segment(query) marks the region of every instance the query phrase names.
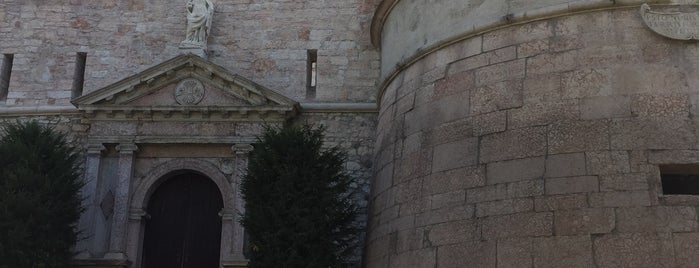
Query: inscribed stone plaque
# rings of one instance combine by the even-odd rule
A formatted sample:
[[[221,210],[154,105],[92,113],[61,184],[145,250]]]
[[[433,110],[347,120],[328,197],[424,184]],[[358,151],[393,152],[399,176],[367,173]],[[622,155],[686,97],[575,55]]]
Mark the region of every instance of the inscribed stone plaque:
[[[646,25],[655,32],[661,35],[672,39],[685,40],[695,40],[699,39],[699,12],[686,13],[682,12],[661,12],[651,11],[649,4],[642,4],[640,12],[642,17]]]

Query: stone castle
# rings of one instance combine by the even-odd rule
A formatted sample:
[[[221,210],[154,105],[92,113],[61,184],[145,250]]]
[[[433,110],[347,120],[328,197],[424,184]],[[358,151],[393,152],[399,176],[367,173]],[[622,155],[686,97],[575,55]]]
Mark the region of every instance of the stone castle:
[[[264,125],[309,123],[327,126],[327,144],[339,145],[349,153],[347,168],[357,178],[355,200],[364,209],[356,224],[365,227],[364,248],[346,267],[696,267],[699,262],[699,121],[699,0],[344,0],[340,1],[204,0],[49,1],[39,0],[0,2],[0,120],[34,119],[65,132],[84,154],[85,212],[79,224],[86,236],[76,247],[75,267],[157,267],[165,264],[158,256],[165,254],[184,267],[201,267],[191,259],[205,258],[221,267],[245,267],[245,232],[237,220],[244,207],[238,189],[248,154]],[[203,245],[206,257],[185,248],[198,242],[196,238],[175,239],[173,234],[196,234],[201,229],[212,230],[217,243]],[[168,213],[163,205],[177,203],[183,210]]]

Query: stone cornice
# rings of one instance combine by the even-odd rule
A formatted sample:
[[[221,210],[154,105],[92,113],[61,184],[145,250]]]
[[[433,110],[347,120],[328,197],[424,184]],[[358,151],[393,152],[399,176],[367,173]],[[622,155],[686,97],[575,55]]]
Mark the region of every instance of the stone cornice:
[[[0,117],[13,117],[17,116],[38,115],[58,115],[79,114],[79,110],[71,105],[61,105],[51,106],[48,105],[44,106],[20,106],[16,107],[0,106]]]
[[[135,136],[90,136],[88,143],[123,143],[126,139],[129,142],[136,144],[183,144],[193,143],[202,144],[251,144],[256,142],[257,138],[253,136],[152,136],[139,135]]]

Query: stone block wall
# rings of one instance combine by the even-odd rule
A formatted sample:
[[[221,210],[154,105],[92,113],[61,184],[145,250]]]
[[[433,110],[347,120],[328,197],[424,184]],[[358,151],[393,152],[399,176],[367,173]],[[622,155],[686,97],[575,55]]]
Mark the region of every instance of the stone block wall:
[[[585,12],[511,25],[477,35],[435,51],[406,68],[387,84],[380,100],[375,159],[375,178],[372,189],[367,258],[368,267],[689,267],[696,266],[696,245],[699,234],[696,199],[662,194],[658,164],[699,163],[699,133],[696,104],[699,93],[698,66],[699,44],[666,39],[645,28],[637,9],[633,7]]]
[[[141,0],[102,2],[75,0],[54,2],[37,0],[26,1],[3,1],[0,6],[0,54],[14,54],[14,59],[9,92],[4,106],[28,106],[69,105],[77,52],[87,52],[84,94],[106,86],[178,55],[178,45],[184,39],[186,23],[185,1]],[[374,85],[379,73],[379,54],[369,41],[369,23],[377,0],[327,1],[293,1],[246,0],[242,1],[215,1],[215,11],[211,35],[208,39],[209,59],[231,71],[300,101],[370,102],[375,99]],[[316,98],[306,100],[306,62],[308,49],[318,49],[318,80]]]

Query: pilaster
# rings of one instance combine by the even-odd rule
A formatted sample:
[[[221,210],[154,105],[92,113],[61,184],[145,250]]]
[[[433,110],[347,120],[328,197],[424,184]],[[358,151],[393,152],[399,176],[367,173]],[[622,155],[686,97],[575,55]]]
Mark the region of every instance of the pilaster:
[[[76,259],[87,259],[92,257],[92,252],[89,250],[96,247],[92,247],[95,230],[95,218],[98,213],[100,208],[96,199],[97,188],[97,184],[99,176],[99,169],[102,153],[106,148],[100,142],[95,144],[89,144],[87,150],[86,154],[84,180],[84,185],[81,190],[81,195],[83,200],[82,205],[85,210],[81,216],[79,223],[79,229],[82,233],[76,247]]]
[[[118,174],[115,193],[115,203],[113,219],[110,238],[109,252],[105,256],[106,259],[114,259],[123,260],[127,259],[126,252],[126,242],[129,217],[129,207],[130,185],[132,175],[134,159],[134,155],[138,148],[134,143],[122,143],[115,147],[119,153]]]

